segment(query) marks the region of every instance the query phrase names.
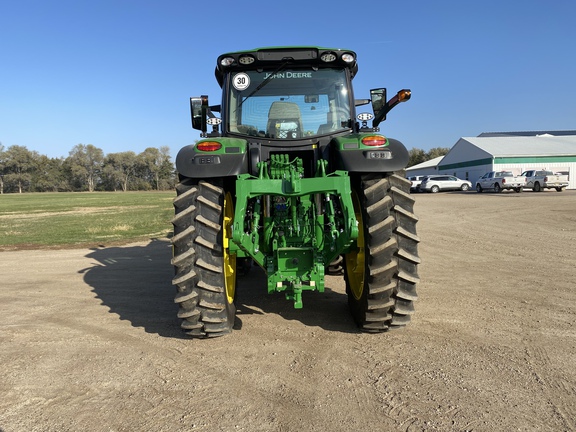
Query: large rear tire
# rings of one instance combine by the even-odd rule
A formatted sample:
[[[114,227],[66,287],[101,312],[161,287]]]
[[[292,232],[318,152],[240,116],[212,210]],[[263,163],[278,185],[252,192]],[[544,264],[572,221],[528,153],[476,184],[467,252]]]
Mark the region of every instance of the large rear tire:
[[[172,261],[176,272],[173,282],[177,290],[175,301],[179,306],[178,317],[182,319],[181,327],[190,336],[200,338],[221,336],[232,331],[235,317],[236,259],[235,255],[230,255],[228,243],[231,236],[231,226],[234,213],[232,195],[226,191],[222,179],[214,179],[198,180],[185,178],[177,186],[177,196],[174,200],[175,216],[172,222],[174,226],[174,235],[172,239],[174,255]]]
[[[359,235],[356,248],[344,256],[346,289],[350,309],[354,319],[362,331],[374,333],[382,332],[408,324],[414,311],[413,301],[417,300],[416,285],[419,280],[417,269],[420,260],[417,250],[417,245],[420,240],[416,233],[417,218],[413,212],[414,199],[409,193],[410,181],[398,174],[368,174],[354,180],[353,191],[353,200],[356,217],[359,223]]]

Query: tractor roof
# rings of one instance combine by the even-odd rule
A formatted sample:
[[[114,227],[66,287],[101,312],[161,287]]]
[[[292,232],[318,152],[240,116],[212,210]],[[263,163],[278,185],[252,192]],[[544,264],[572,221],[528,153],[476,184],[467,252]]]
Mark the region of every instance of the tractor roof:
[[[215,73],[218,83],[222,86],[225,72],[233,71],[263,69],[273,69],[286,64],[299,67],[349,68],[352,79],[358,70],[355,52],[350,50],[307,46],[285,47],[266,47],[223,54],[218,57]]]

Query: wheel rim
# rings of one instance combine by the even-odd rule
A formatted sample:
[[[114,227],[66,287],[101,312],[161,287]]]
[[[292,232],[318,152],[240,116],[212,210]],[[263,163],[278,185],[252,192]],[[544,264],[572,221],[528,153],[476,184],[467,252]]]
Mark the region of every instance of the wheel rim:
[[[236,255],[231,255],[229,252],[229,242],[232,237],[232,225],[234,214],[233,203],[231,194],[229,192],[225,194],[223,214],[223,256],[224,278],[225,289],[228,303],[234,303],[236,281]]]
[[[364,227],[362,215],[362,211],[359,200],[356,193],[352,192],[352,197],[355,215],[358,222],[358,237],[356,241],[357,249],[345,255],[347,275],[351,292],[354,298],[357,300],[361,299],[363,293],[365,280],[365,248]]]

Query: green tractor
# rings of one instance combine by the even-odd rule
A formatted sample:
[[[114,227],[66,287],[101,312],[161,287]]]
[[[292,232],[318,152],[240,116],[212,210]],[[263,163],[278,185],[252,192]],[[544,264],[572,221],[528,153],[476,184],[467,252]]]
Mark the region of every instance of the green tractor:
[[[415,309],[418,258],[414,201],[409,192],[411,183],[403,175],[410,155],[402,143],[381,134],[378,126],[394,106],[411,98],[410,90],[401,90],[388,101],[385,88],[371,90],[371,99],[354,99],[352,81],[358,69],[354,51],[313,47],[273,47],[223,54],[218,58],[215,74],[222,91],[221,105],[210,105],[207,96],[190,98],[193,129],[201,130],[201,140],[178,151],[176,162],[179,179],[174,206],[173,264],[175,268],[176,301],[182,329],[193,338],[217,337],[232,331],[235,318],[235,298],[238,274],[254,263],[266,272],[268,293],[281,292],[299,308],[303,307],[303,291],[324,291],[325,274],[331,264],[341,263],[351,315],[362,331],[376,333],[407,325]],[[374,113],[355,113],[355,107],[371,103]]]

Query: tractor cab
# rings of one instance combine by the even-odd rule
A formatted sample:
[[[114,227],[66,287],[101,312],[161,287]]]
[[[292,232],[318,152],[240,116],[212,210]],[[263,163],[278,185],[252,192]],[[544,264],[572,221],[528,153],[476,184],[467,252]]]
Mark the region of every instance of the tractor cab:
[[[361,126],[356,119],[355,106],[372,102],[375,115],[381,114],[381,122],[385,117],[384,110],[392,109],[385,102],[385,89],[372,90],[371,99],[354,100],[351,82],[357,71],[356,55],[353,51],[308,47],[296,48],[268,48],[220,55],[215,72],[217,79],[223,90],[222,105],[208,106],[208,97],[190,98],[194,127],[202,131],[205,137],[227,136],[264,141],[284,146],[288,140],[291,145],[297,145],[296,141],[303,141],[301,145],[326,137],[358,131]],[[371,119],[375,116],[362,114],[362,126],[367,129],[366,118]],[[216,118],[213,112],[221,112],[221,119]],[[409,99],[409,91],[405,91],[404,100]],[[206,125],[212,125],[212,131],[208,132]],[[376,122],[370,130],[378,127]]]

